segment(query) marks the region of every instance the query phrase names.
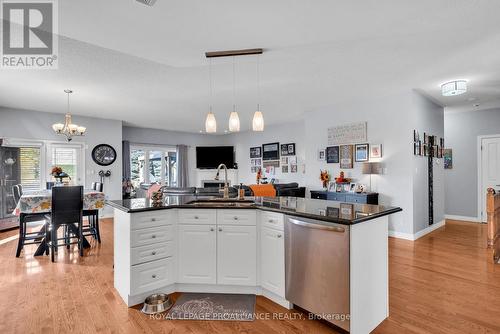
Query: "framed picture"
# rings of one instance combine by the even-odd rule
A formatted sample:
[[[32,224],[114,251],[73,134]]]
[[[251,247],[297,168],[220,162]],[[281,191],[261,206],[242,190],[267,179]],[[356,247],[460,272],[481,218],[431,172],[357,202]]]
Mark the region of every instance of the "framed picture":
[[[443,155],[444,165],[444,169],[452,169],[453,167],[452,153],[452,149],[450,148],[445,148],[444,151]]]
[[[261,147],[251,147],[250,150],[250,158],[260,158],[262,155]]]
[[[339,146],[332,146],[326,148],[326,159],[327,163],[339,163]]]
[[[353,217],[354,213],[354,204],[340,203],[340,217],[346,219],[350,219]]]
[[[353,168],[353,145],[341,145],[339,149],[340,151],[340,168],[346,169],[350,169]]]
[[[266,161],[275,160],[279,160],[280,155],[279,148],[279,143],[269,143],[267,144],[263,144],[262,146],[263,156],[263,160]]]
[[[293,173],[297,173],[297,165],[295,164],[291,164],[290,167],[290,172]]]
[[[282,173],[288,173],[288,165],[282,165]]]
[[[339,208],[333,207],[327,207],[326,210],[326,216],[337,218],[339,217]]]
[[[369,157],[369,145],[367,144],[358,144],[356,145],[355,146],[355,161],[358,162],[364,162],[368,161]]]
[[[295,155],[295,143],[290,143],[288,144],[282,144],[281,147],[281,154],[282,156]]]
[[[349,193],[350,192],[355,192],[356,190],[357,184],[355,183],[350,183]]]
[[[414,143],[415,142],[416,142],[420,140],[419,134],[417,130],[413,130]]]
[[[372,144],[374,145],[370,145],[370,159],[377,159],[382,157],[382,145],[380,144]]]
[[[322,150],[318,150],[318,154],[317,156],[319,161],[324,161],[325,159],[325,152],[326,152],[323,148]]]
[[[292,156],[288,157],[288,163],[292,165],[293,164],[295,164],[296,166],[297,162],[297,157],[295,156]]]
[[[282,155],[281,160],[281,164],[288,164],[288,157],[283,157]]]
[[[342,192],[343,188],[342,190],[342,184],[336,184],[336,186],[335,191],[338,192]]]

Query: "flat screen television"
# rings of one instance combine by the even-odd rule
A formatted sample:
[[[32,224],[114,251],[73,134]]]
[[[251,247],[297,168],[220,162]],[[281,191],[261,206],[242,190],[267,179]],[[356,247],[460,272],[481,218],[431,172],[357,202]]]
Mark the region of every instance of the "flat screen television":
[[[234,146],[213,146],[209,147],[199,146],[196,149],[196,164],[197,168],[202,169],[216,169],[221,163],[225,164],[229,168],[233,168],[235,163],[234,158]]]

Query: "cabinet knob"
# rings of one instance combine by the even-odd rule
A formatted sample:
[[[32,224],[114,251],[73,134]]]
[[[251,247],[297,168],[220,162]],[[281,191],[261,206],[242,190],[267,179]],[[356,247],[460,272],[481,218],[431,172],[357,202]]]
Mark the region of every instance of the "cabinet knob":
[[[154,222],[156,221],[156,218],[151,218],[151,221]]]
[[[222,232],[222,228],[219,228],[219,232]]]
[[[238,220],[238,217],[236,216],[232,219],[237,220]]]
[[[279,234],[278,233],[277,238],[281,238],[282,236],[283,235]]]
[[[214,228],[210,228],[210,231],[214,231]]]
[[[155,273],[154,275],[153,273],[152,278],[155,279],[156,277]]]
[[[269,219],[268,221],[269,223],[273,223],[275,221],[273,219]]]
[[[156,255],[156,251],[153,251],[152,254],[153,256]]]
[[[156,237],[156,235],[152,235],[152,238],[155,239]]]
[[[199,219],[199,217],[198,216],[194,216],[194,219]]]

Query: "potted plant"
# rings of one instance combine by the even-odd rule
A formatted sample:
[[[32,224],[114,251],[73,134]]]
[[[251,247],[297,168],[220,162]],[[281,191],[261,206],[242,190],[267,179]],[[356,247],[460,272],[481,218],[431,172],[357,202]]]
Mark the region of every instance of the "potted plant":
[[[61,167],[57,166],[53,166],[51,170],[51,175],[57,180],[58,180],[57,184],[63,184],[63,179],[65,178],[69,178],[71,181],[71,177],[68,174],[63,171]]]

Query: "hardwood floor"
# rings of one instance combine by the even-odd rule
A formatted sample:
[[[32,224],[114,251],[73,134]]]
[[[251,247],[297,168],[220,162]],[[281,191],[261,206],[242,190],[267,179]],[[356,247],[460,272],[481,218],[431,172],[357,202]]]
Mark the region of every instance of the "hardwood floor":
[[[62,247],[57,263],[50,263],[50,257],[33,258],[34,246],[29,246],[20,258],[15,258],[16,239],[17,231],[0,232],[0,333],[229,333],[336,333],[333,329],[320,322],[303,319],[292,319],[295,314],[261,297],[257,298],[256,313],[261,314],[282,314],[290,319],[259,319],[253,322],[193,321],[154,320],[141,313],[138,308],[127,309],[113,287],[113,269],[112,220],[106,219],[101,222],[103,242],[100,246],[95,243],[82,260],[74,248],[70,254]],[[487,261],[486,240],[486,226],[473,223],[449,221],[445,226],[414,242],[390,238],[390,317],[376,329],[374,333],[500,333],[500,265],[493,265]]]

